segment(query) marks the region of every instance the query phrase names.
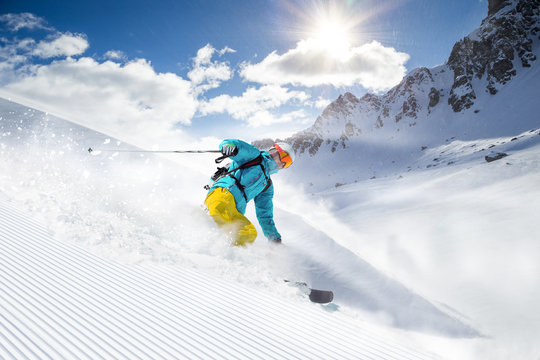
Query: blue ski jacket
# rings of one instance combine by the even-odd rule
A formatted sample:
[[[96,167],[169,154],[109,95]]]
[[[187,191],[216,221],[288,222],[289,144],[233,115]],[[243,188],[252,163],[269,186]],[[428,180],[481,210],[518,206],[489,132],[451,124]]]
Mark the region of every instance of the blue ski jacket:
[[[250,144],[238,139],[226,139],[219,145],[220,151],[225,144],[232,144],[236,146],[238,150],[237,155],[229,157],[232,161],[229,170],[235,169],[241,165],[262,155],[261,166],[256,165],[235,171],[230,176],[226,176],[219,179],[213,184],[208,193],[219,187],[226,188],[234,197],[237,209],[240,213],[245,214],[247,204],[250,200],[254,199],[257,218],[265,236],[270,240],[282,238],[275,226],[273,218],[273,201],[274,189],[269,175],[277,173],[279,169],[277,164],[272,158],[268,151],[262,151]],[[236,180],[240,182],[240,187]]]

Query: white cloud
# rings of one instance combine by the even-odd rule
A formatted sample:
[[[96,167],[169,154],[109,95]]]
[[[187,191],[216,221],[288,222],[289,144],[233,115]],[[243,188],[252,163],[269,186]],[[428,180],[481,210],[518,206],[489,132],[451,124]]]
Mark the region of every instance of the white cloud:
[[[399,52],[392,48],[386,47],[375,41],[358,47],[344,46],[338,49],[332,48],[329,52],[329,48],[319,41],[310,38],[297,43],[296,48],[290,50],[282,55],[273,52],[260,62],[256,64],[244,63],[240,74],[247,80],[264,84],[291,84],[311,87],[322,85],[331,85],[338,87],[359,84],[368,89],[375,90],[384,90],[396,85],[402,79],[406,72],[404,64],[409,59],[409,55]]]
[[[88,42],[84,35],[74,35],[70,33],[58,33],[53,36],[49,36],[46,40],[42,40],[38,42],[33,38],[15,39],[0,38],[0,85],[15,81],[23,74],[32,72],[32,57],[39,57],[45,59],[51,59],[61,57],[80,55],[89,47]]]
[[[63,33],[57,31],[53,28],[46,25],[46,21],[42,18],[30,13],[23,13],[19,14],[8,14],[0,15],[0,22],[5,23],[8,29],[15,32],[23,29],[27,29],[31,30],[38,29],[46,30],[48,34],[47,38],[38,42],[34,39],[30,38],[10,40],[4,37],[0,39],[0,43],[6,44],[0,47],[0,60],[13,63],[21,63],[25,61],[11,61],[4,55],[18,56],[21,60],[24,56],[26,62],[28,57],[35,56],[43,58],[50,58],[80,55],[85,52],[89,45],[85,35],[81,34],[73,34],[69,32]]]
[[[0,84],[13,80],[16,76],[16,72],[23,72],[26,70],[21,66],[30,63],[32,57],[51,58],[80,55],[88,48],[88,42],[83,35],[73,35],[69,33],[64,34],[57,34],[55,38],[51,40],[43,40],[39,42],[31,38],[28,38],[11,40],[3,38],[0,39]]]
[[[31,30],[38,29],[52,30],[46,25],[46,21],[42,18],[30,13],[24,13],[16,14],[10,13],[8,14],[0,15],[0,22],[4,22],[11,31],[18,31],[23,28]]]
[[[147,146],[159,143],[166,146],[167,141],[180,134],[176,124],[189,124],[195,112],[197,104],[189,82],[172,73],[156,73],[150,64],[144,60],[136,60],[123,65],[110,61],[100,63],[90,58],[84,57],[76,60],[71,58],[55,61],[47,65],[37,65],[32,67],[30,73],[1,88],[1,95],[57,115],[138,145]]]
[[[127,55],[123,52],[120,50],[110,50],[106,52],[103,57],[104,59],[115,60],[123,61],[127,60]]]
[[[254,127],[289,121],[305,117],[305,113],[296,111],[285,115],[272,115],[269,110],[278,108],[289,103],[299,102],[301,103],[309,99],[309,95],[302,91],[290,91],[289,89],[275,85],[266,85],[259,88],[250,87],[240,96],[221,95],[200,104],[199,112],[203,115],[218,113],[228,113],[235,118],[244,121]]]
[[[193,60],[195,66],[205,65],[211,63],[211,59],[216,50],[212,45],[208,44],[202,48],[198,50],[196,57]]]
[[[24,53],[31,51],[35,45],[35,41],[32,39],[25,39],[18,42],[13,42],[6,39],[0,39],[0,84],[3,84],[13,80],[16,77],[15,73],[16,69],[20,67],[27,62],[28,58]]]
[[[231,79],[233,73],[227,62],[212,61],[213,55],[217,52],[219,56],[221,56],[229,52],[236,52],[228,47],[218,51],[212,45],[208,44],[206,46],[198,50],[197,55],[193,60],[193,69],[188,73],[188,77],[191,81],[197,93],[202,93],[211,89],[219,87],[222,82]]]
[[[309,118],[304,110],[298,110],[305,106],[315,106],[308,94],[302,91],[294,91],[278,85],[267,85],[247,88],[241,96],[221,95],[200,103],[199,96],[231,79],[234,73],[228,62],[219,58],[236,51],[228,47],[219,50],[209,44],[200,49],[192,60],[192,68],[186,79],[171,73],[156,73],[150,63],[143,59],[130,62],[122,51],[112,50],[105,53],[101,61],[88,57],[73,58],[87,51],[89,44],[85,34],[60,33],[53,29],[48,29],[49,35],[44,39],[14,39],[0,38],[0,95],[50,113],[140,146],[149,147],[159,143],[161,148],[187,141],[179,125],[188,125],[196,113],[203,115],[226,113],[251,127],[267,126],[278,123],[304,122]],[[19,20],[19,28],[31,26],[29,21],[25,25]],[[42,59],[39,64],[34,62],[37,56]]]
[[[15,44],[15,47],[17,51],[28,52],[30,52],[35,48],[36,44],[35,40],[30,38],[27,38],[20,41]]]
[[[85,35],[78,34],[74,35],[70,33],[63,33],[65,34],[60,34],[53,40],[44,40],[40,41],[32,52],[32,55],[44,58],[48,58],[80,55],[85,52],[89,45]]]
[[[0,19],[12,30],[39,28],[47,30],[45,39],[34,38],[0,37],[0,96],[50,113],[140,146],[151,147],[156,144],[163,148],[168,146],[177,147],[190,141],[179,125],[189,125],[198,107],[198,96],[209,89],[219,87],[222,82],[231,79],[233,72],[227,62],[213,59],[236,51],[228,47],[217,50],[209,44],[200,49],[193,61],[188,81],[173,73],[156,73],[149,62],[145,60],[128,61],[126,54],[119,50],[106,51],[101,62],[89,57],[73,58],[84,53],[90,47],[85,34],[61,33],[54,29],[46,27],[43,19],[31,14],[9,15],[0,15]],[[37,57],[44,59],[38,64],[34,61]]]
[[[330,100],[319,96],[317,100],[313,103],[313,106],[320,109],[325,108],[333,101]]]
[[[226,47],[218,51],[219,55],[222,56],[227,53],[236,53],[236,50],[233,49],[227,46]]]
[[[295,111],[287,112],[283,114],[273,114],[266,110],[257,111],[253,113],[246,117],[246,121],[248,125],[252,127],[267,126],[273,125],[281,123],[292,123],[292,122],[305,120],[308,116],[304,110],[300,109]]]

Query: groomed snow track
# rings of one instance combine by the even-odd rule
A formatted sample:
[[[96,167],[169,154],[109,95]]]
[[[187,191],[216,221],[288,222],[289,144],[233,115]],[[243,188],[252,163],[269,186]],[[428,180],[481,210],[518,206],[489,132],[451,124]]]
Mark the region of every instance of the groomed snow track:
[[[151,269],[119,264],[94,256],[83,250],[57,241],[47,229],[5,201],[0,201],[0,359],[246,359],[432,359],[432,355],[424,354],[375,333],[322,310],[318,305],[289,303],[276,296],[235,283],[227,283],[192,270]]]

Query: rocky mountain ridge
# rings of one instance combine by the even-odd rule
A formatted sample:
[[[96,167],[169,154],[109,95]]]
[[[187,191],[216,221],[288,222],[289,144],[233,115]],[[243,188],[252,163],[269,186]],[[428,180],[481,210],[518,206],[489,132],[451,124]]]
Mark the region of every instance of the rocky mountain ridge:
[[[383,95],[367,94],[359,98],[348,92],[340,96],[324,110],[311,127],[285,140],[291,143],[300,155],[315,155],[325,143],[332,153],[339,149],[345,149],[350,141],[375,133],[397,133],[409,127],[414,127],[420,122],[431,122],[438,121],[440,114],[449,113],[459,114],[478,113],[474,105],[482,99],[500,96],[499,91],[513,79],[521,71],[536,65],[538,46],[540,38],[540,0],[489,0],[488,15],[482,22],[479,28],[455,44],[446,64],[433,68],[420,68],[413,70],[396,86]],[[263,146],[271,141],[267,139],[255,144]]]
[[[533,52],[533,41],[540,39],[539,14],[540,14],[539,1],[535,0],[521,1],[490,1],[490,8],[493,13],[483,20],[481,27],[462,40],[455,44],[447,63],[454,72],[454,80],[448,101],[454,111],[458,112],[471,107],[477,96],[473,84],[474,78],[481,79],[486,76],[487,84],[486,89],[478,89],[477,91],[488,91],[491,95],[495,95],[500,87],[504,85],[515,76],[519,67],[530,67],[537,57]]]

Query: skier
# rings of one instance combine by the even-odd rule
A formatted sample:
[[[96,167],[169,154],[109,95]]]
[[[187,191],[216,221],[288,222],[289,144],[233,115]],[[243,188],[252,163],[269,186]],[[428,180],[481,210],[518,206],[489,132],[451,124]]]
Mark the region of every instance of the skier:
[[[217,173],[217,178],[214,184],[210,187],[205,202],[210,215],[221,228],[231,235],[234,246],[245,246],[253,243],[257,236],[257,232],[254,225],[244,216],[247,204],[250,200],[254,199],[257,218],[265,236],[273,243],[281,243],[281,236],[277,230],[273,218],[273,198],[274,190],[270,175],[276,173],[281,169],[288,168],[294,160],[294,151],[291,146],[285,143],[277,143],[267,151],[262,151],[252,145],[238,139],[227,139],[222,142],[219,147],[223,155],[230,158],[232,162],[229,168]]]

